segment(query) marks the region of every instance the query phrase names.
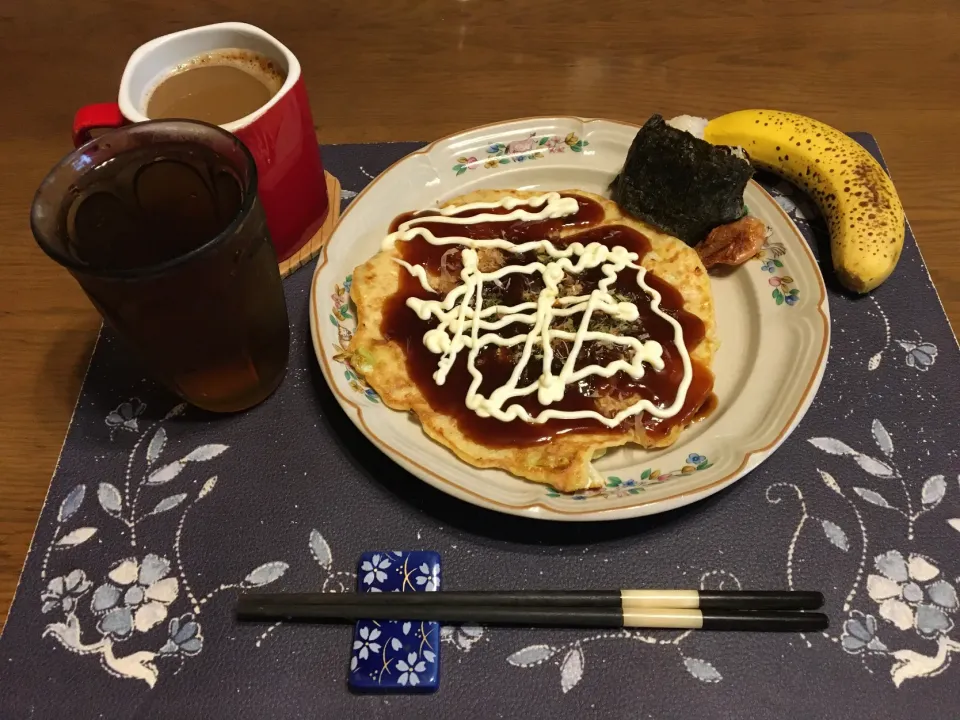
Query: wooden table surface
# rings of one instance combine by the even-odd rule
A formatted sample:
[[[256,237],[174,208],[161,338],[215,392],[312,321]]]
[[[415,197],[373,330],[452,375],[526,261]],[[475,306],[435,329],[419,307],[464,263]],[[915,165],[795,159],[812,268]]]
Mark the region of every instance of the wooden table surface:
[[[735,3],[736,10],[703,0],[581,2],[577,0],[352,0],[345,2],[290,0],[176,3],[139,0],[120,9],[105,0],[8,0],[0,11],[0,47],[4,48],[0,121],[0,394],[0,621],[5,618],[95,339],[100,320],[72,279],[38,250],[29,232],[28,213],[33,192],[47,170],[70,149],[71,115],[83,103],[113,101],[126,57],[142,42],[172,31],[223,20],[242,20],[258,25],[284,41],[301,59],[321,142],[330,143],[433,139],[464,128],[519,116],[568,114],[642,122],[651,113],[711,116],[744,107],[767,107],[804,113],[846,130],[868,130],[878,138],[932,275],[955,328],[960,326],[960,143],[959,4],[954,0],[819,0]]]

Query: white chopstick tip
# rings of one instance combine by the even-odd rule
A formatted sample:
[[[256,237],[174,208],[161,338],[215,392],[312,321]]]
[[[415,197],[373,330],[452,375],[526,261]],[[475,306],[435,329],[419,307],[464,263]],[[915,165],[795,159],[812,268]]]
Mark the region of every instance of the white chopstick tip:
[[[654,608],[676,608],[695,609],[699,607],[699,592],[695,590],[664,590],[624,589],[620,591],[622,609],[626,612],[633,609]]]
[[[681,629],[702,629],[704,621],[702,611],[695,609],[669,608],[655,608],[651,607],[643,610],[632,610],[623,612],[623,627],[628,628],[658,628]]]

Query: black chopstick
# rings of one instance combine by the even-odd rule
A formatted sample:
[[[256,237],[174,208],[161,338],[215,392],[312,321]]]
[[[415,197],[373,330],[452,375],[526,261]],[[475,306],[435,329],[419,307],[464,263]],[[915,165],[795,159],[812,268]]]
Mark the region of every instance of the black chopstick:
[[[428,621],[498,625],[585,628],[659,628],[771,632],[809,632],[827,629],[829,623],[826,614],[790,611],[754,612],[706,611],[690,608],[649,608],[626,611],[619,607],[508,607],[493,605],[401,605],[394,602],[401,594],[382,596],[379,605],[368,602],[348,604],[285,601],[257,602],[254,595],[241,595],[237,608],[237,619],[250,621],[351,622],[362,619]]]
[[[367,606],[387,603],[407,608],[425,605],[454,607],[467,606],[493,606],[514,608],[533,607],[544,608],[618,608],[625,612],[646,608],[681,608],[707,610],[743,611],[772,610],[784,611],[814,610],[823,606],[823,593],[810,591],[722,591],[625,589],[608,591],[459,591],[391,593],[388,600],[379,594],[335,593],[271,594],[245,594],[240,599],[252,606],[284,605]]]

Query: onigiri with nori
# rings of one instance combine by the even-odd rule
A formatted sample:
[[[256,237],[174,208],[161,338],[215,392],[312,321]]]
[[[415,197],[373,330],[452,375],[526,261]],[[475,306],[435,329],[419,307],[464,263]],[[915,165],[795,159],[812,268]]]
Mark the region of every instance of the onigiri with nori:
[[[624,212],[694,246],[703,240],[714,227],[736,221],[746,213],[742,195],[754,170],[749,162],[731,149],[713,145],[684,130],[672,127],[659,115],[653,115],[638,132],[628,152],[622,171],[614,182],[612,198]]]

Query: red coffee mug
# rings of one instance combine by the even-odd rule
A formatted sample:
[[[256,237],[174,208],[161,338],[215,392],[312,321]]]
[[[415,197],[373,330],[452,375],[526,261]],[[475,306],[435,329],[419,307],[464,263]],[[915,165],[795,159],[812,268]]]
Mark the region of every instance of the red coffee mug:
[[[249,24],[229,22],[195,28],[159,37],[137,48],[128,61],[121,80],[117,103],[89,105],[80,109],[74,118],[73,139],[76,146],[85,143],[93,130],[148,120],[145,111],[150,94],[159,82],[180,65],[200,55],[224,49],[241,49],[255,52],[272,59],[287,77],[280,91],[258,110],[222,127],[236,135],[251,150],[259,175],[258,192],[279,261],[284,260],[303,246],[319,229],[326,217],[328,206],[325,177],[299,61],[291,51],[265,31]]]

